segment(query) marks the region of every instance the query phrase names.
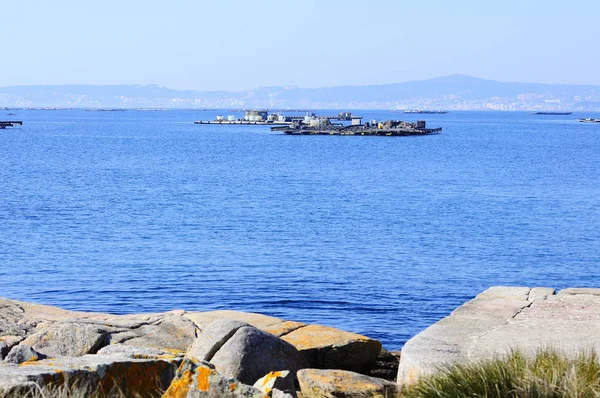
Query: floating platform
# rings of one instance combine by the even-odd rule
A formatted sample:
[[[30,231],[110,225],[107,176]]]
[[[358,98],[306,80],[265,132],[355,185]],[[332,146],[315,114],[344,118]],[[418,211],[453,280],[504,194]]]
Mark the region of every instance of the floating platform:
[[[284,127],[273,127],[271,131],[280,131],[287,135],[322,135],[355,136],[417,136],[438,134],[442,131],[442,127],[436,128],[377,128],[362,125],[358,126],[351,126],[341,127],[337,126],[315,127],[302,126],[294,128]]]
[[[445,114],[449,113],[447,111],[439,110],[422,110],[406,109],[408,110],[404,110],[403,113],[410,114]]]
[[[600,123],[600,119],[596,118],[579,118],[578,120],[579,122],[588,123]]]
[[[282,126],[288,126],[293,124],[295,122],[271,121],[258,121],[236,120],[219,120],[205,121],[201,120],[199,121],[194,121],[194,124],[199,124],[222,125],[259,125]]]
[[[533,115],[550,115],[563,116],[570,115],[573,113],[571,112],[548,112],[541,111],[537,112],[534,112],[530,114]]]
[[[24,123],[21,121],[0,121],[0,129],[4,129],[7,127],[11,127],[17,125],[21,125]]]

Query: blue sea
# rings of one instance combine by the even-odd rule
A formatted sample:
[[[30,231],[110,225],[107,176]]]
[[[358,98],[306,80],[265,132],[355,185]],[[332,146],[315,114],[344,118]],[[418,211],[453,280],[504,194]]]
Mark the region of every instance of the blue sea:
[[[600,124],[577,123],[576,117],[600,117],[592,113],[563,116],[536,116],[523,112],[453,112],[443,115],[406,115],[392,112],[354,111],[367,119],[426,119],[429,127],[443,127],[440,135],[413,137],[287,136],[263,126],[216,126],[192,124],[195,119],[214,119],[217,113],[184,110],[104,112],[78,110],[19,110],[14,117],[0,110],[0,119],[23,119],[24,125],[0,131],[0,296],[68,308],[121,314],[182,309],[199,311],[229,309],[258,312],[292,320],[328,325],[378,338],[389,350],[399,349],[411,337],[492,285],[546,286],[555,288],[600,286]]]

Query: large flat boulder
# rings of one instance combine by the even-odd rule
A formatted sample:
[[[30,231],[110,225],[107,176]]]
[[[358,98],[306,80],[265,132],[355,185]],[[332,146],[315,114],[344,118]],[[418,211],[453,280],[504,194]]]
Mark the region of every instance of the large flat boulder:
[[[398,383],[414,383],[419,377],[433,373],[438,369],[454,363],[486,359],[507,354],[512,350],[517,349],[527,354],[535,354],[539,349],[550,348],[561,351],[570,356],[574,356],[583,350],[594,349],[600,353],[600,289],[567,289],[556,294],[554,288],[492,287],[457,309],[449,316],[431,326],[408,341],[403,348],[398,371]]]
[[[11,346],[27,338],[26,343],[47,352],[49,356],[66,355],[81,355],[94,352],[108,344],[127,344],[136,346],[185,352],[195,339],[197,329],[194,323],[185,316],[185,311],[177,310],[161,313],[117,315],[89,312],[69,311],[60,308],[0,298],[0,341],[4,341]]]
[[[161,316],[155,321],[143,324],[137,328],[110,334],[110,344],[116,344],[120,343],[130,345],[167,350],[180,351],[185,352],[192,344],[196,337],[196,328],[193,322],[188,319],[178,315],[167,314]]]
[[[174,359],[132,359],[123,357],[96,355],[85,355],[80,357],[66,357],[50,359],[19,365],[4,363],[0,365],[0,398],[17,398],[39,394],[39,389],[45,392],[47,396],[53,396],[54,391],[70,391],[71,396],[132,396],[159,397],[169,386],[175,375],[180,360]]]
[[[372,398],[391,398],[400,396],[400,386],[393,382],[360,374],[353,372],[341,370],[321,369],[304,369],[298,372],[298,379],[303,398]]]
[[[104,345],[108,333],[106,329],[98,326],[73,322],[75,323],[65,323],[53,324],[31,335],[21,342],[21,344],[27,344],[37,351],[49,357],[66,356],[78,356],[95,353]]]
[[[98,355],[110,355],[123,357],[137,359],[154,359],[177,358],[182,358],[183,354],[175,352],[146,347],[141,347],[123,344],[112,344],[104,347],[97,352]]]
[[[319,325],[308,325],[284,335],[281,338],[298,349],[306,358],[310,367],[324,369],[340,369],[353,371],[361,373],[368,373],[374,366],[381,349],[381,342],[358,334],[342,331],[338,329]]]

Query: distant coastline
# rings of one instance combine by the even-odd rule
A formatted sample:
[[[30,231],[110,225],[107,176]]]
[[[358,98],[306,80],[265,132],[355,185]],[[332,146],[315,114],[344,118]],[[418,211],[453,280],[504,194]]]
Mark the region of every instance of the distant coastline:
[[[0,87],[0,108],[79,108],[226,109],[333,109],[368,110],[417,109],[425,111],[443,110],[448,111],[474,111],[478,110],[559,112],[600,111],[600,86],[501,82],[460,75],[454,75],[419,81],[365,86],[347,86],[316,88],[284,87],[267,87],[243,91],[214,91],[176,90],[155,85],[114,85],[110,86],[82,85],[24,86]]]

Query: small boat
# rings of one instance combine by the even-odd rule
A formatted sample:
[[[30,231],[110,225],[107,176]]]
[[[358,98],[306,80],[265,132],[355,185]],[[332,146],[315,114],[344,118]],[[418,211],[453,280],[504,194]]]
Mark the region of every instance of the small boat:
[[[14,116],[17,114],[13,113],[9,113],[6,115],[10,116]]]
[[[600,123],[600,119],[596,118],[578,118],[579,122],[590,123]]]

